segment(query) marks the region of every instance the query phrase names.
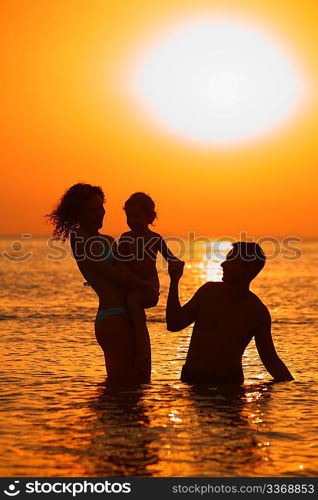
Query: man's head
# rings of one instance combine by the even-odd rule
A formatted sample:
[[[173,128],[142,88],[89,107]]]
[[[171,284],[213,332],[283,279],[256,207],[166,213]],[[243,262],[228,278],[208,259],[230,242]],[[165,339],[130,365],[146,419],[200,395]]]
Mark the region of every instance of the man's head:
[[[226,257],[226,260],[220,265],[223,269],[223,281],[230,283],[248,283],[253,280],[265,265],[266,257],[261,247],[257,243],[251,242],[241,242],[233,243],[232,248]]]

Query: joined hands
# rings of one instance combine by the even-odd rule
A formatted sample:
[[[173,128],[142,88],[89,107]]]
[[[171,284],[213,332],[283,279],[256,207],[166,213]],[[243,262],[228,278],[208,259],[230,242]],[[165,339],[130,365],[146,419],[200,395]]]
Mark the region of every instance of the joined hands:
[[[179,281],[183,274],[184,266],[185,262],[180,260],[176,261],[170,261],[168,267],[168,272],[171,280],[174,281]]]

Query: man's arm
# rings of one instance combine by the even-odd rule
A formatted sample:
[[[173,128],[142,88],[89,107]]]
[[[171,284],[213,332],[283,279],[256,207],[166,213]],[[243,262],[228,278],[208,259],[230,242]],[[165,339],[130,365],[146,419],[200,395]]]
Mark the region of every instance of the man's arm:
[[[169,272],[171,281],[169,291],[166,312],[166,317],[167,329],[174,332],[179,331],[185,328],[195,321],[197,315],[198,303],[198,290],[188,303],[182,307],[179,300],[179,292],[178,288],[180,279],[182,275],[183,271],[181,267],[177,268],[174,266],[169,266]]]
[[[273,341],[271,333],[271,317],[269,312],[266,307],[262,321],[255,331],[255,343],[262,362],[265,367],[275,381],[289,381],[294,379],[286,366],[277,354]]]

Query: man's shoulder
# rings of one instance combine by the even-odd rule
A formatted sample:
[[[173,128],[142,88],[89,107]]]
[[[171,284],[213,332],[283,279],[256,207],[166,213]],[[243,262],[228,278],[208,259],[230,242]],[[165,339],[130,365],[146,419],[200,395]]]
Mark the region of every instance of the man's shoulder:
[[[221,281],[209,281],[205,283],[201,286],[202,289],[209,290],[219,290],[223,288],[224,288],[224,283]]]
[[[264,303],[260,298],[260,297],[250,290],[249,293],[250,299],[256,304],[261,308],[259,309],[267,309],[267,307]]]
[[[224,286],[223,282],[217,282],[209,281],[202,285],[198,290],[199,293],[204,296],[212,294],[217,293],[222,290],[222,289]]]
[[[250,296],[254,307],[257,312],[259,317],[265,320],[265,319],[270,320],[271,316],[268,308],[264,303],[255,293],[250,291]]]

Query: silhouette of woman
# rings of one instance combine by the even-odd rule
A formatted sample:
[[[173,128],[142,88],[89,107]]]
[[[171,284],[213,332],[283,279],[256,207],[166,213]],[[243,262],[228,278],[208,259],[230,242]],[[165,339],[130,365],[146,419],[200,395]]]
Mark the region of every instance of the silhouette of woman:
[[[144,352],[148,353],[141,365],[140,359],[136,363],[136,336],[139,332],[134,332],[131,326],[128,311],[125,304],[125,298],[129,290],[133,288],[149,288],[149,284],[133,274],[116,260],[116,242],[111,236],[99,234],[99,229],[103,226],[105,196],[101,187],[78,183],[69,188],[64,194],[56,208],[46,217],[54,226],[53,235],[64,240],[70,237],[71,247],[79,269],[86,281],[85,285],[91,285],[99,299],[99,305],[95,321],[95,332],[96,338],[104,353],[106,368],[109,381],[119,383],[141,383],[146,382],[150,379],[151,365],[150,345],[149,338],[144,338]]]

